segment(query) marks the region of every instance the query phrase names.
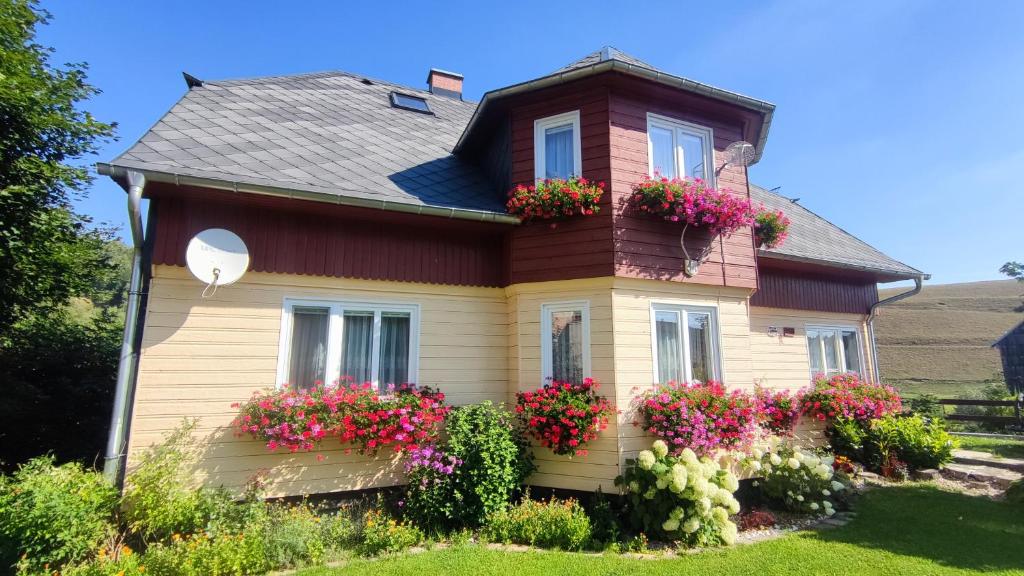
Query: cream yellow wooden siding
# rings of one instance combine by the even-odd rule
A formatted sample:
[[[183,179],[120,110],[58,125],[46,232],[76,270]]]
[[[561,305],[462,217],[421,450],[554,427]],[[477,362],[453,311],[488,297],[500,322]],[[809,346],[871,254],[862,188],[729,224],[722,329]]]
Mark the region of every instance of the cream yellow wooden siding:
[[[212,298],[201,299],[202,287],[182,268],[157,266],[151,285],[131,428],[129,468],[136,462],[141,449],[159,440],[186,417],[198,417],[197,445],[203,447],[196,480],[237,490],[256,472],[269,469],[269,496],[352,490],[401,483],[401,472],[396,460],[343,454],[340,445],[325,442],[324,461],[318,461],[315,453],[290,454],[268,452],[260,442],[235,437],[229,425],[236,411],[229,405],[247,399],[253,392],[275,386],[283,298],[287,297],[413,303],[421,306],[419,383],[442,388],[451,404],[477,403],[486,400],[501,402],[507,398],[508,317],[504,290],[494,289],[350,280],[292,275],[248,273],[239,284],[220,288]]]
[[[570,281],[547,282],[513,285],[506,289],[508,299],[509,325],[508,355],[510,386],[509,400],[511,405],[515,392],[535,389],[543,383],[541,361],[541,307],[545,304],[568,302],[587,302],[589,307],[591,355],[591,376],[599,382],[602,392],[610,398],[614,396],[613,345],[613,332],[611,294],[612,278],[601,278]],[[554,455],[550,450],[538,448],[534,452],[538,470],[528,481],[530,485],[589,491],[599,488],[606,492],[614,492],[614,479],[619,473],[619,452],[616,440],[619,427],[613,420],[602,435],[587,446],[588,455],[572,457]]]
[[[722,379],[728,387],[751,388],[753,379],[750,357],[748,300],[751,290],[651,280],[616,279],[612,298],[615,327],[615,366],[616,398],[623,410],[622,420],[630,425],[620,427],[621,459],[633,457],[638,451],[647,447],[653,439],[631,423],[636,419],[634,398],[654,384],[654,365],[651,328],[651,304],[658,303],[712,307],[716,309],[720,334],[718,345],[721,359]]]
[[[754,372],[754,381],[767,388],[797,390],[810,384],[810,365],[806,337],[806,325],[849,326],[857,328],[860,335],[862,361],[867,375],[872,374],[865,315],[817,312],[770,308],[752,307],[750,321],[750,342]],[[785,327],[795,328],[795,335],[790,337],[783,336],[782,332]],[[779,336],[770,336],[767,329],[773,325],[779,329]]]

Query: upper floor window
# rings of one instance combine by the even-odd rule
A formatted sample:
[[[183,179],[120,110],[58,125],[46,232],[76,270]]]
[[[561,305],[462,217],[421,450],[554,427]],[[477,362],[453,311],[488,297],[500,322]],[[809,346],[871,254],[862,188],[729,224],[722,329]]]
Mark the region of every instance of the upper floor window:
[[[713,185],[714,168],[713,151],[713,133],[711,129],[653,114],[648,114],[649,172],[651,176],[658,175],[670,178],[697,178],[702,179]]]
[[[849,372],[863,374],[860,340],[858,330],[852,327],[808,326],[806,330],[811,375],[822,373],[828,376]]]
[[[418,354],[419,311],[416,305],[300,300],[287,299],[284,307],[278,365],[278,381],[296,389],[307,389],[318,383],[332,383],[344,377],[351,377],[356,383],[370,382],[375,386],[415,382]]]
[[[544,381],[551,381],[579,383],[590,374],[590,341],[589,302],[566,302],[541,305],[541,316],[542,377]]]
[[[536,120],[534,125],[535,177],[537,180],[559,178],[564,179],[581,175],[581,147],[579,110]]]
[[[703,382],[720,378],[717,347],[718,333],[716,310],[710,307],[686,306],[656,303],[652,305],[652,343],[655,378],[657,383],[678,382]]]

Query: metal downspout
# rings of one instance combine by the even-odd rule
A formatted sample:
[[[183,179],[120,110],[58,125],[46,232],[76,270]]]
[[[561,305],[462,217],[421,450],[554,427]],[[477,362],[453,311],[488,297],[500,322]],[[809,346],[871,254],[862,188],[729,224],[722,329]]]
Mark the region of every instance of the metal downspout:
[[[871,349],[871,353],[873,380],[877,383],[881,382],[877,348],[873,323],[879,308],[913,296],[921,292],[924,279],[928,278],[927,274],[914,278],[915,285],[913,289],[893,296],[877,302],[872,305],[869,312],[868,327]]]
[[[127,170],[124,175],[127,183],[127,204],[133,247],[131,276],[126,307],[125,323],[118,369],[111,423],[104,463],[104,476],[113,483],[119,484],[123,473],[126,454],[126,444],[128,424],[129,397],[134,386],[135,368],[138,354],[136,344],[143,277],[142,263],[143,245],[143,232],[141,212],[141,199],[146,180],[141,171]]]

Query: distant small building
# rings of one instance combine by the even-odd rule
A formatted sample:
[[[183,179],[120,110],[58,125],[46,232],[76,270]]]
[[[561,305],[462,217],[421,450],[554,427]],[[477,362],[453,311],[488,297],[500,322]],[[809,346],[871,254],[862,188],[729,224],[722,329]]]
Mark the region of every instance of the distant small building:
[[[1015,393],[1024,392],[1024,322],[1021,322],[996,341],[992,346],[999,349],[1001,357],[1004,376],[1008,387]]]

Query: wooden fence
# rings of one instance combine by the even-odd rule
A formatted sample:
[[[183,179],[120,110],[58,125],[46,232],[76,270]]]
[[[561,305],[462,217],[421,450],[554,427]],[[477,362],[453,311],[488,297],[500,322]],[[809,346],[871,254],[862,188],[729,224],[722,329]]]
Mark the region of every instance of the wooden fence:
[[[939,399],[939,405],[997,407],[1014,407],[1014,416],[1002,416],[978,414],[945,414],[945,419],[952,421],[972,421],[1002,424],[1009,427],[1024,428],[1024,419],[1022,415],[1024,411],[1024,393],[1020,393],[1015,400],[984,400],[962,399]]]

